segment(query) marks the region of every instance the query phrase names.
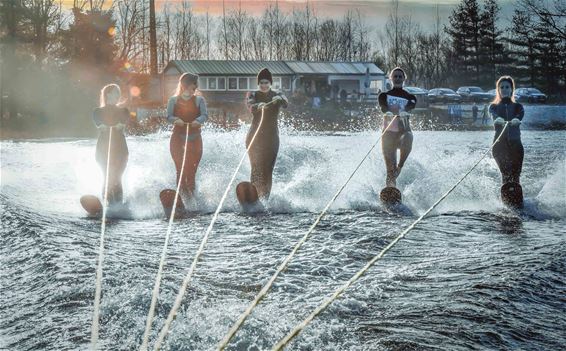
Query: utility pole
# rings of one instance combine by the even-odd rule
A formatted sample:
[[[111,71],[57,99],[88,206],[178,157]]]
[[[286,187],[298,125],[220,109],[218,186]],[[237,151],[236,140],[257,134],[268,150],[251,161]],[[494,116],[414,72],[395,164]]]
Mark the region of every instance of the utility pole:
[[[155,0],[149,0],[149,7],[150,17],[149,21],[150,43],[150,73],[152,76],[156,76],[158,72],[157,71],[157,49],[156,28],[155,5]]]

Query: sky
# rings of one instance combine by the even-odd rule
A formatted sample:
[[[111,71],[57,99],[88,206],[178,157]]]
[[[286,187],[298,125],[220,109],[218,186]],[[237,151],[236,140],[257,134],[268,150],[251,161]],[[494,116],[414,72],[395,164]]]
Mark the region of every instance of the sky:
[[[308,2],[314,10],[316,15],[321,17],[338,18],[342,17],[347,10],[358,10],[368,24],[377,27],[382,27],[385,23],[391,7],[391,0],[310,0]],[[437,7],[442,22],[446,23],[450,14],[460,0],[399,0],[399,15],[409,15],[425,29],[433,28]],[[267,4],[276,2],[267,0],[225,0],[226,12],[237,8],[241,5],[244,10],[250,14],[257,16],[262,14]],[[223,0],[191,0],[190,3],[196,14],[204,14],[208,12],[212,15],[222,15]],[[279,0],[278,4],[283,12],[291,12],[294,8],[302,9],[306,6],[307,0]],[[510,20],[513,10],[513,0],[499,0],[502,10],[501,15],[502,23],[506,23]],[[155,0],[158,10],[166,3],[173,5],[183,0]],[[74,0],[63,0],[65,6],[71,7]],[[110,5],[113,0],[106,0],[106,5]]]

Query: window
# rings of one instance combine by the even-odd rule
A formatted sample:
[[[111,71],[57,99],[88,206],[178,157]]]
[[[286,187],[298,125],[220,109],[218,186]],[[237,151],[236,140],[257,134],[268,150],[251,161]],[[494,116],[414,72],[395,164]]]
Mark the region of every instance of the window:
[[[259,88],[257,80],[257,77],[253,77],[255,78],[248,78],[249,83],[248,88],[250,90],[258,89]]]
[[[229,78],[228,79],[228,89],[231,90],[236,90],[239,88],[237,87],[238,79],[236,78],[231,78],[233,77]]]
[[[198,88],[201,90],[206,90],[208,89],[207,80],[208,79],[204,78],[200,77],[198,81]]]
[[[238,91],[246,91],[250,90],[255,89],[256,83],[257,78],[253,77],[229,77],[227,78],[219,78],[218,85],[219,89],[225,89],[225,83],[226,85],[225,79],[227,79],[227,90]],[[222,82],[219,80],[222,79]]]
[[[215,78],[208,78],[208,90],[216,90],[217,88],[217,79]]]
[[[209,90],[207,91],[214,90],[226,90],[226,78],[224,77],[199,77],[199,89],[202,91]]]
[[[248,88],[248,79],[246,78],[238,78],[238,90],[247,90]]]
[[[218,78],[218,80],[217,89],[222,90],[226,90],[226,80],[223,76],[222,78]]]
[[[282,85],[282,89],[285,91],[290,91],[291,89],[291,78],[289,77],[282,77],[281,80]]]
[[[273,80],[273,88],[276,90],[281,90],[281,77],[274,77]]]
[[[381,90],[383,86],[383,81],[381,80],[373,80],[371,81],[370,82],[370,88],[378,90],[377,89]]]

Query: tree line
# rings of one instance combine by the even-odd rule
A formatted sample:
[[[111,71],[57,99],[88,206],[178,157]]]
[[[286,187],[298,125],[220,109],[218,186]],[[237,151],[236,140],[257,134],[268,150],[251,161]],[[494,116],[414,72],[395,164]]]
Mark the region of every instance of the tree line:
[[[0,2],[1,117],[44,114],[44,119],[69,123],[62,115],[74,114],[81,115],[96,104],[96,96],[100,87],[107,82],[128,80],[133,75],[146,75],[162,70],[169,60],[180,59],[346,61],[371,61],[386,72],[396,66],[403,66],[409,74],[409,84],[426,88],[477,85],[486,88],[492,87],[497,77],[503,74],[512,74],[520,85],[539,87],[546,93],[559,99],[566,99],[566,4],[560,1],[520,0],[516,2],[512,19],[503,26],[498,0],[460,0],[445,24],[437,10],[426,29],[409,15],[401,15],[399,0],[392,0],[386,24],[378,29],[357,10],[349,10],[340,18],[325,18],[320,16],[309,1],[301,8],[288,12],[282,11],[277,2],[267,2],[261,16],[252,16],[239,4],[224,7],[220,15],[196,14],[189,1],[167,3],[156,11],[154,0],[74,0],[71,11],[64,9],[60,0],[9,0]]]

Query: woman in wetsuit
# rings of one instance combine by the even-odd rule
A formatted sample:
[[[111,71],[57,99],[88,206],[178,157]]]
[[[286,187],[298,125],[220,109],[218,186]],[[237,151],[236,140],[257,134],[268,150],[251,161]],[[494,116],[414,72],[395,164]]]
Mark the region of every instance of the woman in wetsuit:
[[[100,131],[96,147],[96,160],[103,172],[105,179],[107,169],[108,157],[110,157],[107,182],[108,182],[108,202],[111,204],[122,203],[123,199],[123,191],[121,179],[127,165],[129,152],[124,134],[124,129],[129,120],[129,112],[127,108],[117,106],[121,96],[121,91],[118,85],[114,84],[108,84],[101,90],[100,99],[100,107],[96,108],[93,113],[93,119],[95,124]],[[110,133],[112,133],[110,153],[108,149]],[[104,190],[106,185],[104,183],[102,193],[104,198]]]
[[[515,88],[514,80],[509,76],[501,76],[496,83],[496,96],[494,101],[489,107],[489,112],[494,122],[495,132],[494,140],[498,138],[502,131],[506,122],[509,123],[498,143],[494,145],[492,152],[501,173],[503,183],[520,183],[520,177],[524,154],[524,150],[521,139],[520,125],[524,115],[524,109],[522,105],[514,101],[513,93]]]
[[[205,99],[201,96],[194,95],[198,85],[198,76],[190,73],[184,73],[179,79],[178,85],[175,95],[169,98],[167,109],[167,120],[174,125],[170,141],[170,152],[176,167],[177,181],[181,178],[180,192],[190,197],[194,196],[195,186],[195,181],[197,169],[202,156],[202,149],[201,126],[208,118],[207,107]],[[181,176],[181,171],[185,147],[187,147],[184,170]],[[188,124],[189,128],[188,133],[186,128]]]
[[[409,119],[409,111],[415,108],[417,100],[415,96],[403,89],[403,84],[406,79],[406,75],[403,69],[396,67],[390,72],[390,79],[393,84],[393,88],[387,92],[383,92],[379,95],[378,100],[381,110],[384,114],[383,125],[382,131],[390,124],[389,127],[382,137],[382,150],[387,171],[386,182],[386,187],[396,187],[396,180],[400,173],[402,168],[412,149],[413,137],[410,126]],[[397,163],[397,150],[400,149],[400,156],[399,163]]]
[[[265,105],[264,118],[261,127],[248,153],[251,165],[251,173],[250,182],[255,186],[259,198],[268,199],[272,188],[272,176],[279,148],[278,117],[280,107],[286,108],[288,104],[288,100],[281,92],[277,92],[271,89],[272,79],[272,75],[268,69],[264,68],[259,73],[257,77],[259,88],[257,91],[250,92],[247,99],[247,105],[253,116],[252,124],[246,138],[246,147],[249,147],[252,138],[259,126],[262,116],[262,109]]]

